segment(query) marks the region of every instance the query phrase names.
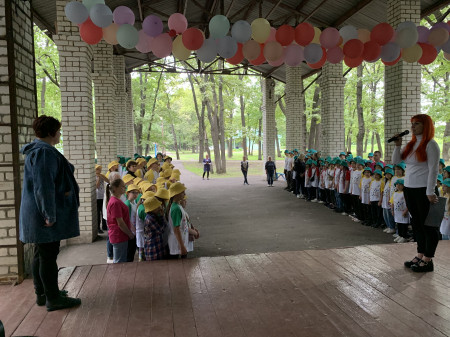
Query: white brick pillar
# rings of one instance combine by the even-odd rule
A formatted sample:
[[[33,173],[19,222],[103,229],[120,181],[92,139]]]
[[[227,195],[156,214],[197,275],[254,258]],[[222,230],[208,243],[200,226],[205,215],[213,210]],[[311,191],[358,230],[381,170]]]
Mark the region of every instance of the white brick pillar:
[[[97,163],[103,166],[103,171],[107,170],[108,163],[116,159],[117,154],[115,108],[115,100],[116,80],[113,74],[113,47],[103,41],[93,47],[94,57],[94,71],[93,76],[95,98],[96,145],[97,159]]]
[[[338,155],[342,151],[344,151],[345,128],[344,117],[344,88],[346,80],[343,76],[343,70],[342,63],[334,64],[326,63],[322,68],[322,74],[320,80],[321,93],[322,97],[321,102],[321,151],[322,157],[329,155],[333,157]]]
[[[113,55],[113,70],[116,81],[115,98],[116,129],[117,155],[129,156],[125,132],[127,132],[127,128],[124,122],[127,115],[126,111],[127,107],[127,101],[125,73],[125,61],[124,56]]]
[[[28,244],[24,245],[18,240],[19,213],[21,198],[21,186],[23,179],[23,172],[24,158],[19,152],[21,147],[35,138],[32,126],[33,121],[37,116],[36,89],[32,15],[30,2],[19,0],[0,0],[0,283],[21,282],[26,274],[30,274],[30,270],[32,255],[32,246]]]
[[[301,67],[291,67],[286,65],[286,85],[285,89],[286,95],[286,145],[287,149],[291,150],[295,148],[299,149],[299,151],[304,151],[306,147],[305,137],[306,139],[306,131],[303,126],[305,117],[303,103],[303,84],[302,80]]]
[[[92,95],[92,64],[93,54],[92,47],[81,40],[78,27],[70,22],[65,16],[64,8],[68,1],[62,0],[56,0],[56,7],[58,34],[53,37],[58,49],[60,60],[60,82],[62,117],[62,134],[64,155],[75,167],[75,176],[80,188],[80,206],[79,210],[80,232],[80,237],[68,240],[71,243],[86,243],[91,242],[97,237],[96,214],[96,197],[94,159],[95,153],[94,130]]]
[[[385,132],[386,140],[397,133],[410,128],[410,117],[421,112],[421,66],[417,63],[407,63],[401,60],[395,66],[385,66],[385,99],[384,112]],[[420,23],[421,4],[420,0],[387,0],[387,21],[395,30],[400,22],[411,21],[419,25]],[[394,147],[394,143],[389,144],[385,141],[385,158],[389,162]],[[409,140],[410,136],[404,137],[404,139]]]
[[[127,105],[126,111],[127,115],[126,123],[127,127],[127,134],[126,138],[127,142],[127,152],[131,157],[135,153],[134,140],[134,111],[133,106],[132,91],[131,74],[127,73],[125,77],[126,83]]]
[[[276,160],[275,151],[275,143],[276,139],[275,124],[275,81],[270,78],[262,79],[263,83],[262,87],[263,95],[262,115],[263,129],[263,154],[264,162],[267,161],[269,156],[275,161]]]

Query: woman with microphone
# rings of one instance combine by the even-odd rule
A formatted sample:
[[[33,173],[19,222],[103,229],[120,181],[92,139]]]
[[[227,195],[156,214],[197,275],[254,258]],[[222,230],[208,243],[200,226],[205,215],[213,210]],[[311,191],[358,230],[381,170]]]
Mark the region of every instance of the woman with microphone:
[[[416,272],[424,272],[433,271],[433,259],[439,239],[439,228],[435,227],[425,226],[425,221],[429,212],[431,202],[435,203],[439,200],[434,192],[439,168],[440,149],[434,138],[435,129],[431,117],[425,114],[419,114],[411,117],[411,130],[413,134],[411,141],[401,148],[402,138],[396,135],[395,146],[392,156],[392,163],[397,164],[403,160],[406,164],[406,174],[404,180],[404,195],[407,207],[412,217],[412,226],[415,239],[417,243],[417,256],[413,259],[404,263],[405,266],[410,268]]]

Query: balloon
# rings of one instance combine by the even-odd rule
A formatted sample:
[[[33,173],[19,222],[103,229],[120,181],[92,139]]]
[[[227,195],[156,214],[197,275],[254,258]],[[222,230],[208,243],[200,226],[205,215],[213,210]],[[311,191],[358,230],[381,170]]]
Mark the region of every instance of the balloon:
[[[269,36],[265,42],[276,41],[276,35],[277,29],[273,27],[271,27],[271,31]]]
[[[174,30],[177,34],[181,34],[182,33],[187,29],[188,25],[187,19],[186,18],[183,14],[179,13],[174,13],[169,17],[168,22],[168,26],[170,30]]]
[[[130,25],[134,25],[135,21],[135,16],[132,10],[129,8],[125,6],[119,6],[114,10],[113,14],[113,18],[115,23],[119,25],[127,24]]]
[[[67,3],[64,10],[65,10],[65,14],[68,19],[73,23],[77,24],[81,24],[87,20],[89,16],[89,12],[85,5],[77,1],[74,1]]]
[[[441,46],[441,49],[444,51],[442,52],[449,53],[450,53],[450,39],[448,40],[447,41],[447,42]]]
[[[328,62],[332,64],[336,64],[342,61],[344,57],[344,55],[342,49],[338,46],[337,46],[328,50],[327,54],[327,58]]]
[[[103,0],[83,0],[82,3],[87,9],[89,14],[92,7],[97,4],[105,4],[105,1]]]
[[[238,48],[234,56],[225,60],[231,64],[236,65],[242,62],[244,58],[244,56],[242,51],[243,45],[242,43],[238,43]]]
[[[218,54],[225,59],[233,57],[236,53],[238,49],[237,41],[234,38],[230,36],[226,36],[217,40],[218,42]]]
[[[185,47],[184,43],[184,34],[189,30],[186,30],[183,34],[183,35],[178,35],[173,42],[172,48],[172,52],[173,56],[179,60],[183,61],[188,59],[192,51]]]
[[[139,35],[135,27],[129,24],[124,24],[120,26],[119,27],[117,33],[117,40],[120,45],[125,48],[129,49],[134,48],[137,44],[139,40]]]
[[[236,22],[232,25],[231,31],[231,35],[236,41],[240,43],[244,43],[251,39],[252,31],[251,25],[246,21],[244,20],[240,20]]]
[[[197,50],[197,58],[201,61],[206,63],[210,63],[211,62],[216,58],[217,52],[217,45],[215,40],[211,38],[207,39],[205,39],[201,48]]]
[[[319,44],[311,43],[304,48],[304,57],[307,62],[312,64],[316,63],[320,61],[323,55],[323,51],[321,46]]]
[[[286,47],[284,55],[284,60],[285,64],[289,66],[294,67],[300,64],[304,59],[304,51],[302,47],[296,44],[293,44]]]
[[[304,46],[308,45],[313,39],[315,34],[314,27],[308,23],[307,22],[303,22],[298,25],[295,29],[295,40],[299,45]]]
[[[190,50],[196,50],[200,49],[203,43],[204,39],[203,32],[196,28],[189,28],[183,32],[182,37],[182,41],[185,47]],[[173,48],[175,47],[174,45]]]
[[[423,65],[427,65],[431,63],[436,59],[437,55],[437,51],[435,47],[431,45],[423,43],[418,43],[418,44],[422,49],[422,55],[420,59],[418,61],[419,64]]]
[[[267,61],[276,61],[280,59],[283,56],[284,50],[282,46],[279,42],[275,41],[270,41],[265,44],[264,51],[264,56]]]
[[[216,15],[210,20],[209,25],[210,37],[215,38],[219,38],[224,37],[227,35],[230,28],[230,23],[227,17],[223,15]]]
[[[335,47],[339,42],[340,38],[340,36],[339,32],[336,28],[330,27],[328,27],[321,33],[320,38],[320,42],[321,46],[327,49]]]
[[[439,23],[435,23],[431,29],[432,30],[440,28],[443,28],[450,32],[450,24],[442,22],[437,22]]]
[[[164,58],[168,56],[169,56],[172,51],[172,47],[173,45],[171,37],[166,33],[164,33],[154,38],[153,42],[153,46],[152,50],[154,55],[159,58]]]
[[[107,27],[102,29],[103,31],[103,39],[109,44],[113,45],[117,45],[118,44],[117,37],[117,32],[119,27],[117,24],[113,23],[111,25]]]
[[[362,57],[355,58],[351,58],[347,56],[345,56],[344,59],[345,64],[349,67],[352,68],[358,67],[362,63],[363,59]]]
[[[252,60],[258,58],[258,57],[260,54],[260,47],[259,43],[254,40],[250,40],[243,44],[243,53],[244,57],[248,60]]]
[[[270,29],[270,24],[266,19],[262,18],[258,18],[253,21],[251,25],[252,31],[252,37],[255,41],[260,43],[264,43],[270,35],[271,30]]]
[[[393,61],[389,62],[382,60],[383,64],[387,65],[385,66],[390,66],[394,65],[400,61],[402,55],[400,51],[400,53],[399,56]]]
[[[354,39],[358,39],[358,32],[354,26],[349,25],[342,27],[339,31],[339,32],[343,40],[344,45],[347,41]]]
[[[317,62],[313,64],[308,63],[308,66],[313,69],[319,69],[323,66],[327,59],[327,53],[325,49],[325,48],[322,47],[323,53],[323,55],[321,59]]]
[[[436,46],[440,46],[447,42],[449,38],[449,33],[446,29],[442,28],[439,28],[435,29],[431,29],[428,37],[428,41],[431,45]]]
[[[409,63],[413,63],[418,61],[421,57],[423,53],[422,48],[417,44],[411,47],[407,48],[406,48],[402,50],[402,58],[405,62]]]
[[[96,4],[91,8],[90,13],[90,17],[93,23],[97,26],[103,28],[107,27],[112,24],[113,16],[111,9],[106,5],[104,4]]]
[[[276,31],[275,37],[277,42],[278,41],[281,45],[282,46],[287,46],[291,44],[294,40],[295,36],[295,30],[292,26],[288,25],[284,25],[280,26]]]
[[[153,15],[148,15],[144,20],[142,26],[143,30],[148,36],[155,37],[159,35],[163,32],[163,24],[161,19],[157,16]]]
[[[408,27],[401,30],[397,30],[397,32],[395,38],[395,42],[402,48],[408,48],[412,46],[417,43],[419,36],[418,32],[416,27],[414,25],[414,28]]]
[[[417,27],[415,23],[410,21],[405,21],[401,23],[397,26],[397,27],[396,31],[398,32],[404,29],[413,29],[417,30]]]
[[[320,44],[320,37],[322,32],[321,31],[318,27],[314,27],[314,37],[312,41],[310,42],[316,44]]]
[[[366,29],[359,29],[357,30],[358,36],[357,38],[362,42],[365,43],[369,41],[370,41],[370,31]]]
[[[428,42],[428,37],[430,33],[429,29],[426,27],[422,26],[418,26],[417,28],[418,34],[418,42],[424,43]]]
[[[260,65],[264,63],[266,61],[263,53],[264,47],[264,46],[262,43],[260,46],[260,53],[258,57],[256,59],[248,61],[253,65]]]
[[[81,24],[80,29],[80,35],[82,40],[87,43],[91,45],[94,45],[101,41],[103,34],[102,28],[99,27],[94,24],[90,18],[88,18],[85,22]]]
[[[137,44],[135,47],[139,52],[143,53],[147,53],[151,52],[153,41],[153,37],[147,35],[143,29],[139,31],[138,34],[139,39]]]
[[[362,56],[365,61],[374,61],[378,59],[381,53],[381,46],[376,43],[377,42],[371,41],[367,41],[369,42],[364,43],[364,48]]]
[[[375,41],[377,43],[382,46],[390,42],[394,35],[394,29],[387,23],[382,23],[378,24],[372,29],[371,34],[371,40]]]
[[[348,57],[349,58],[356,59],[362,57],[362,56],[364,49],[364,45],[360,40],[356,39],[352,39],[347,41],[344,45],[343,49],[344,55]]]
[[[401,48],[395,43],[394,42],[390,42],[381,47],[381,57],[382,61],[387,62],[392,62],[398,58],[401,52]]]
[[[275,61],[268,61],[268,62],[272,67],[276,67],[281,66],[284,62],[284,54],[283,52],[283,56],[279,59]],[[285,47],[284,50],[285,52]]]

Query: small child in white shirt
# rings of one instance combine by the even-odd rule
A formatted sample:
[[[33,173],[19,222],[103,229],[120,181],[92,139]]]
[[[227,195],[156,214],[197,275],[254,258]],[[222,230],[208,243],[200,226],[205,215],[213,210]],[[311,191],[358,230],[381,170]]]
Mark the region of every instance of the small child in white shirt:
[[[399,243],[403,243],[408,242],[407,237],[408,226],[410,222],[410,216],[407,208],[406,203],[403,192],[404,184],[404,179],[398,179],[395,183],[396,190],[392,196],[390,200],[391,206],[391,210],[398,228],[398,237],[394,241]]]
[[[450,240],[450,222],[449,218],[450,200],[450,179],[448,178],[444,180],[442,185],[443,189],[444,195],[447,199],[444,216],[440,227],[440,232],[442,236],[442,240]]]

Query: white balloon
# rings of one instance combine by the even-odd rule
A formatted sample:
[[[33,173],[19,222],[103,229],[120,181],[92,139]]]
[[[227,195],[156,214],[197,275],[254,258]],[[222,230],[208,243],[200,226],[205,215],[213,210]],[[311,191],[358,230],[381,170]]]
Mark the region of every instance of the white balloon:
[[[232,27],[231,32],[232,37],[236,39],[236,41],[240,43],[244,43],[251,39],[252,32],[251,25],[246,21],[242,20],[240,20],[235,23],[234,23]]]
[[[211,38],[204,40],[204,42],[202,46],[199,50],[196,51],[198,59],[203,62],[208,63],[212,62],[216,57],[217,55],[217,45],[215,40]]]
[[[68,3],[67,3],[64,10],[65,10],[65,14],[68,19],[72,22],[76,24],[80,24],[84,22],[88,19],[89,15],[89,12],[85,5],[77,1],[73,1]]]
[[[358,39],[358,34],[357,30],[354,26],[349,25],[342,27],[339,31],[339,32],[343,40],[343,43],[347,42],[349,40],[354,39]]]
[[[225,37],[218,39],[218,54],[225,59],[233,57],[236,53],[238,49],[237,41],[232,37],[228,36],[225,36]]]
[[[404,28],[399,31],[397,31],[395,38],[395,42],[402,48],[407,48],[411,47],[417,43],[419,36],[417,29],[417,28],[406,27],[408,28]]]
[[[417,27],[415,23],[410,21],[407,21],[400,23],[397,27],[396,31],[398,32],[404,29],[409,28],[413,29],[417,29]]]
[[[111,10],[107,5],[103,4],[96,4],[91,8],[90,13],[90,17],[93,23],[97,26],[103,28],[105,28],[112,24],[113,19],[113,15]]]

